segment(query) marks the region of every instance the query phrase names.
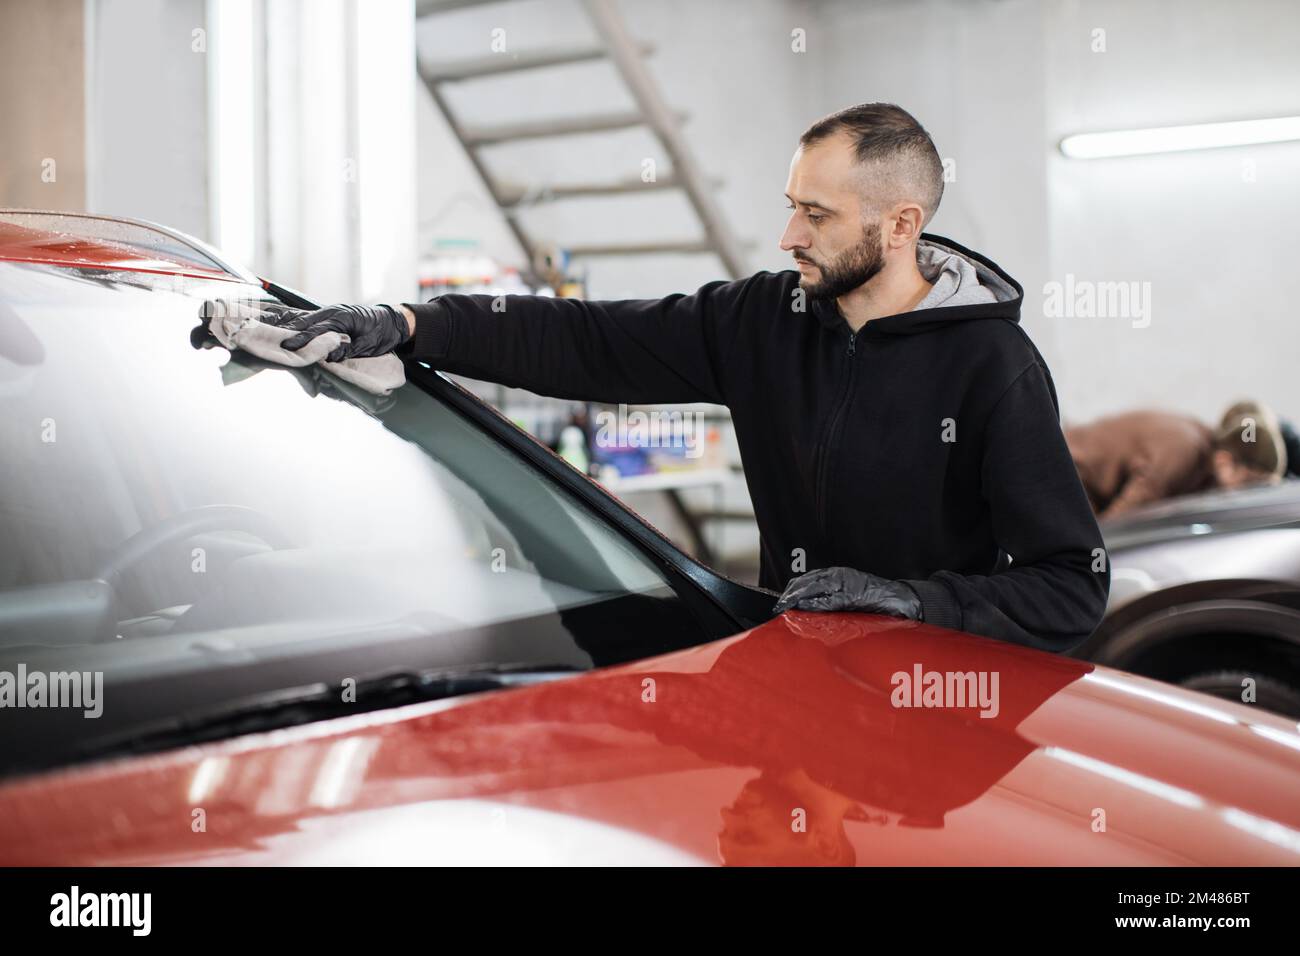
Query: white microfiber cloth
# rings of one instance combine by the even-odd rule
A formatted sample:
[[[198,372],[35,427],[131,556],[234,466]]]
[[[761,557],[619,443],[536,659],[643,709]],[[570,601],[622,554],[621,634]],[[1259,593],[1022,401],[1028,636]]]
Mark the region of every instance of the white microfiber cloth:
[[[341,379],[375,395],[386,396],[406,382],[402,361],[394,354],[372,357],[346,359],[342,362],[328,362],[324,358],[339,345],[351,341],[346,334],[331,331],[321,334],[296,351],[282,349],[281,343],[298,332],[259,321],[266,310],[252,303],[230,300],[217,300],[210,305],[209,329],[221,344],[228,349],[239,349],[264,360],[290,367],[299,368],[315,364]]]

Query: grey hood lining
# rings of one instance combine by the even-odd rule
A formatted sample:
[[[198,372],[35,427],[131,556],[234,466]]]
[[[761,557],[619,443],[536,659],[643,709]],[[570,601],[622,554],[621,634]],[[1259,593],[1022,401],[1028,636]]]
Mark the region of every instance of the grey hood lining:
[[[1013,301],[1019,297],[1015,289],[994,270],[957,250],[930,239],[919,239],[917,245],[917,266],[923,277],[934,286],[928,294],[912,311],[928,309]]]

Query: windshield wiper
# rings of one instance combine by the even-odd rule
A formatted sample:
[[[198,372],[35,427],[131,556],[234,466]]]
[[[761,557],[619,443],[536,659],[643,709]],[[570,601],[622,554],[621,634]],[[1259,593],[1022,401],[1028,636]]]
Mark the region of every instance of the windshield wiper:
[[[184,713],[113,735],[85,741],[79,748],[83,758],[105,758],[161,751],[361,713],[492,690],[519,687],[572,676],[584,669],[562,664],[511,664],[457,669],[397,670],[357,678],[353,700],[343,701],[343,686],[318,683],[253,695],[207,710]]]
[[[280,302],[293,308],[302,309],[310,311],[315,311],[318,307],[314,302],[295,290],[280,285],[269,280],[261,279],[263,288]]]

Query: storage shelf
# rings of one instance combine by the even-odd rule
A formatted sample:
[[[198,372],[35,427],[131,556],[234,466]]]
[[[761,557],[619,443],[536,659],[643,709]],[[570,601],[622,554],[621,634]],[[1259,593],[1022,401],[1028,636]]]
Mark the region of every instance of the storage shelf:
[[[609,490],[620,494],[674,490],[697,487],[705,487],[723,484],[731,478],[732,470],[723,468],[701,468],[661,472],[623,477],[610,481],[601,481]]]

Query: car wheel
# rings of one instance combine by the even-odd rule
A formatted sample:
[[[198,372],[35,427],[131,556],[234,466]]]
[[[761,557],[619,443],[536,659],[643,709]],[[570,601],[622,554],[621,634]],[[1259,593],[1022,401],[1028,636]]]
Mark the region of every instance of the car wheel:
[[[1274,677],[1240,670],[1226,669],[1192,675],[1178,681],[1181,686],[1242,704],[1242,696],[1245,680],[1250,679],[1255,681],[1255,700],[1252,706],[1257,706],[1272,712],[1300,719],[1300,688]]]

